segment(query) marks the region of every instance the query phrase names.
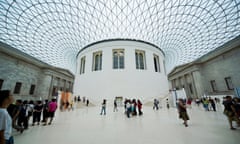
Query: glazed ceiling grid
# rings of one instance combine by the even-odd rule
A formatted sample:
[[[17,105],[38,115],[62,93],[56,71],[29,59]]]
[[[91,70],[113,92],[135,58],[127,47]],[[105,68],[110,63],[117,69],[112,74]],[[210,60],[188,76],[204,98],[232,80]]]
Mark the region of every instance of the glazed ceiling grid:
[[[240,31],[240,0],[0,0],[0,41],[6,43],[51,65],[68,69],[74,73],[76,69],[76,55],[82,48],[91,43],[107,39],[124,38],[141,40],[155,44],[165,52],[166,58],[166,67],[168,72],[174,67],[178,65],[190,62],[211,51],[239,35]]]

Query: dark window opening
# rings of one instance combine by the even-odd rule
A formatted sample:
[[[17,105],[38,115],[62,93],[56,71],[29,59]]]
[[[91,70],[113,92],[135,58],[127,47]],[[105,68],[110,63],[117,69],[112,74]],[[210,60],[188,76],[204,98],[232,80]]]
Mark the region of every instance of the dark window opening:
[[[0,79],[0,89],[1,91],[4,80],[2,79]]]
[[[210,81],[213,92],[216,92],[217,90],[216,81],[214,80],[212,80]]]
[[[234,88],[231,78],[232,77],[226,77],[225,80],[228,90],[233,90]]]
[[[34,94],[35,86],[36,85],[31,85],[29,93],[30,95]]]
[[[19,94],[21,89],[22,83],[18,82],[17,82],[14,89],[14,94]]]
[[[193,91],[192,84],[189,84],[189,89],[191,94],[193,94]]]

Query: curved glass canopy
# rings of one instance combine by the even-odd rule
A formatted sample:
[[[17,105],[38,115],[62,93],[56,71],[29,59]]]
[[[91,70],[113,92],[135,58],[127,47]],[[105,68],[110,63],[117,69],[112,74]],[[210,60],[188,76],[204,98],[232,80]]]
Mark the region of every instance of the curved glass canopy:
[[[6,43],[51,65],[63,68],[68,69],[74,73],[76,68],[76,56],[79,50],[88,44],[106,39],[124,38],[141,40],[152,43],[158,46],[165,52],[166,60],[166,67],[168,72],[174,67],[178,65],[190,62],[227,42],[240,34],[240,0],[0,0],[0,41]]]

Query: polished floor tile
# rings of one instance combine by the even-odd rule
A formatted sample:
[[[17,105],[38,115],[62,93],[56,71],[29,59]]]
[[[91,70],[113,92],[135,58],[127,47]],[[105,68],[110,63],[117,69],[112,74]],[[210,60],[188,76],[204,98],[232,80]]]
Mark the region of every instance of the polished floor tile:
[[[211,112],[213,111],[206,112],[200,107],[195,106],[191,109],[188,109],[189,115],[190,116],[189,127],[184,127],[182,120],[178,119],[177,109],[173,108],[168,109],[164,108],[154,111],[151,106],[143,106],[143,110],[144,114],[141,116],[137,116],[130,118],[126,117],[123,112],[123,108],[121,107],[118,112],[113,112],[113,108],[110,106],[107,107],[107,115],[100,115],[100,106],[93,107],[84,107],[71,111],[59,112],[58,110],[52,125],[46,126],[32,126],[21,134],[14,132],[15,144],[28,144],[32,143],[37,144],[158,144],[162,143],[175,144],[240,144],[240,128],[234,131],[229,129],[228,122],[221,109],[217,112]]]

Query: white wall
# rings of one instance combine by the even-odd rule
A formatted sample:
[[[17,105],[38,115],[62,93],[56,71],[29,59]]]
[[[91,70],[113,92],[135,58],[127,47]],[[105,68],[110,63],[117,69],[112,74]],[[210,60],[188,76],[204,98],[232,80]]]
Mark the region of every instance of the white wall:
[[[78,56],[77,71],[75,79],[74,88],[74,95],[84,96],[90,99],[90,101],[99,103],[104,98],[111,102],[116,96],[122,96],[125,98],[136,98],[142,100],[152,99],[154,97],[164,97],[169,91],[167,77],[164,72],[163,60],[164,58],[162,52],[155,47],[141,42],[131,41],[110,41],[112,42],[99,43],[91,46],[82,51]],[[113,64],[112,51],[114,49],[124,49],[125,61],[125,69],[113,69],[112,62]],[[135,51],[136,49],[145,51],[146,63],[147,70],[137,70],[135,64]],[[92,71],[92,67],[93,53],[100,50],[102,51],[102,71]],[[153,54],[157,54],[160,60],[161,72],[155,72],[153,58]],[[80,59],[84,56],[86,56],[85,73],[80,75]]]

